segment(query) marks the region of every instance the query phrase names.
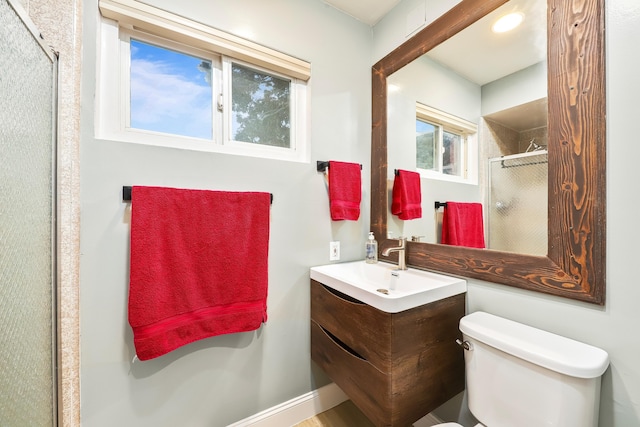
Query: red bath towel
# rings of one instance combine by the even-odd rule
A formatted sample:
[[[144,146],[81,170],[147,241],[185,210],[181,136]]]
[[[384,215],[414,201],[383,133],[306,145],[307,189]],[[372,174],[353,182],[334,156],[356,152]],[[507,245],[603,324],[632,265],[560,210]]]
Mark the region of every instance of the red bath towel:
[[[485,248],[483,220],[482,204],[478,203],[459,203],[447,201],[444,211],[442,229],[442,236],[441,243],[451,245],[475,248]]]
[[[411,171],[402,170],[398,170],[395,176],[392,194],[392,204],[391,208],[392,214],[397,215],[399,219],[406,220],[421,218],[422,214],[421,195],[421,185],[419,173]]]
[[[266,305],[268,274],[268,255],[270,194],[254,192],[229,192],[149,187],[132,187],[129,310],[129,322],[133,330],[136,352],[139,360],[147,360],[160,356],[188,343],[217,335],[255,330],[267,319]]]
[[[330,210],[332,220],[358,220],[360,214],[361,192],[361,168],[359,164],[334,161],[329,161],[329,188]]]

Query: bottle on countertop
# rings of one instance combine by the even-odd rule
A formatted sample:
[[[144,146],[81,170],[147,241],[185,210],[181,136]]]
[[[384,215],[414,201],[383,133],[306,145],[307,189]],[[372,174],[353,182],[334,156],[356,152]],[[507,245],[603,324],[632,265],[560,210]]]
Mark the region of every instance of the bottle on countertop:
[[[370,232],[367,242],[365,244],[365,262],[371,264],[378,262],[378,244],[374,237],[374,233]]]

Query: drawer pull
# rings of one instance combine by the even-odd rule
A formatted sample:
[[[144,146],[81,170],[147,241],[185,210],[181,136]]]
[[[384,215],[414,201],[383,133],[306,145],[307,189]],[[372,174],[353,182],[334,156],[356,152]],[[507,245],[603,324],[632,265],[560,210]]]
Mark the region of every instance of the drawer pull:
[[[318,325],[325,334],[337,345],[347,352],[356,357],[364,361],[366,361],[366,359],[348,346],[339,339],[334,335],[328,331],[323,327],[319,325]]]
[[[320,285],[327,291],[335,296],[348,302],[357,304],[364,305],[364,303],[348,295],[334,289],[323,284]]]

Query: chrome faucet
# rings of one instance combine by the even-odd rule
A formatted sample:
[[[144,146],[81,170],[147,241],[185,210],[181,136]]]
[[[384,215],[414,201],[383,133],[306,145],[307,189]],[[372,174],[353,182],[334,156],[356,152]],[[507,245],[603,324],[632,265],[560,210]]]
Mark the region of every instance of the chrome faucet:
[[[398,252],[398,270],[407,270],[406,261],[405,248],[406,250],[406,238],[402,237],[398,238],[399,247],[393,247],[387,248],[381,252],[383,256],[389,256],[390,253],[394,252]]]

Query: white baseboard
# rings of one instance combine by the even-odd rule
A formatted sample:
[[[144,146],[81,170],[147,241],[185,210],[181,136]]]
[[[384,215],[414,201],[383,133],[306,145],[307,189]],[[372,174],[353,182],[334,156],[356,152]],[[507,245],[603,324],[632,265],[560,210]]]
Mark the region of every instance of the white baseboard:
[[[297,397],[230,425],[227,427],[277,427],[292,426],[299,423],[320,413],[329,410],[349,399],[334,382],[321,388]]]
[[[232,424],[227,427],[279,427],[292,426],[317,415],[334,407],[349,399],[344,393],[334,382],[321,388],[292,399]],[[414,423],[413,427],[428,427],[435,426],[444,422],[437,417],[431,414],[427,415]]]

